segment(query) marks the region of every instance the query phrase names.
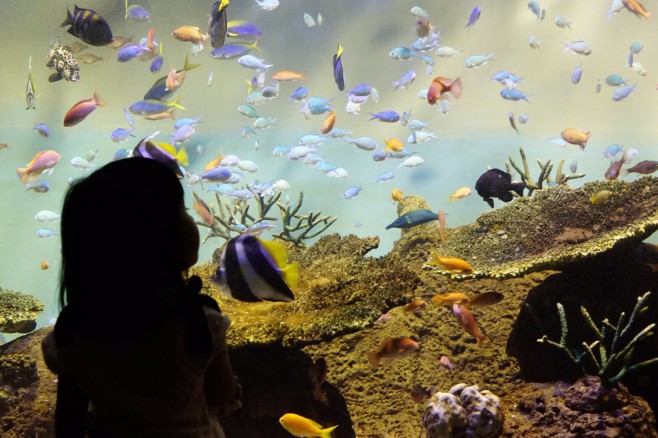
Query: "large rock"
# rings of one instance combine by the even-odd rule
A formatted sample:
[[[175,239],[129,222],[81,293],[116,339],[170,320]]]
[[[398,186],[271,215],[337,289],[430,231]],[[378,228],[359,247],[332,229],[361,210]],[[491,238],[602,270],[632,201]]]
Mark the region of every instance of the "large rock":
[[[28,333],[32,331],[36,328],[36,319],[40,312],[44,310],[44,305],[38,298],[15,291],[0,289],[0,332],[7,333]]]

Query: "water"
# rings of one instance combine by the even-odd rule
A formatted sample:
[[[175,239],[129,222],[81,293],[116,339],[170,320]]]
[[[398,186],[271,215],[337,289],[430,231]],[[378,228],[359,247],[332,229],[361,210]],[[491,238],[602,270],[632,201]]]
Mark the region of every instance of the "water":
[[[255,74],[234,61],[211,59],[208,48],[189,61],[203,66],[189,72],[177,95],[187,111],[177,111],[177,117],[204,117],[187,146],[191,171],[199,173],[220,150],[257,162],[261,169],[256,175],[245,174],[245,182],[285,179],[291,183],[290,197],[295,201],[300,190],[305,192],[303,212],[318,211],[339,217],[329,232],[381,237],[378,255],[388,252],[399,235],[397,230],[383,230],[397,215],[389,193],[394,188],[426,198],[435,210],[444,209],[449,228],[472,222],[489,207],[476,194],[448,205],[448,196],[461,186],[472,186],[488,166],[503,168],[509,154],[518,159],[518,147],[524,146],[535,179],[539,173],[534,160],[565,160],[565,171],[573,160],[587,177],[573,182],[574,186],[602,178],[610,162],[602,153],[608,145],[616,143],[641,150],[634,162],[655,158],[655,81],[658,59],[655,55],[656,26],[625,11],[607,18],[610,1],[541,1],[547,11],[545,20],[539,23],[523,1],[481,1],[481,19],[467,32],[465,25],[476,2],[353,0],[284,0],[272,12],[258,9],[255,1],[232,1],[228,8],[229,20],[244,19],[262,28],[261,53],[251,52],[272,65],[266,84],[278,69],[305,72],[306,81],[282,83],[279,97],[256,108],[261,115],[278,118],[276,127],[259,133],[260,150],[254,149],[254,138],[244,140],[240,131],[252,122],[236,111],[246,97],[246,84]],[[0,151],[0,181],[3,207],[0,270],[0,286],[38,296],[47,306],[37,322],[41,328],[57,314],[56,297],[60,240],[37,238],[36,231],[44,226],[33,218],[39,210],[59,211],[69,178],[86,174],[68,164],[73,157],[99,148],[96,164],[108,162],[119,147],[132,148],[140,138],[159,130],[158,141],[167,141],[172,130],[171,121],[149,121],[138,118],[136,136],[120,146],[109,139],[114,128],[128,127],[121,109],[140,99],[156,79],[173,67],[180,68],[192,44],[175,40],[170,34],[179,25],[194,25],[206,30],[211,1],[142,1],[151,12],[151,23],[125,21],[123,1],[80,1],[77,6],[96,10],[107,19],[115,35],[143,37],[152,25],[163,44],[165,62],[160,74],[150,74],[148,61],[116,62],[116,49],[90,47],[85,51],[105,58],[96,64],[81,64],[81,82],[47,82],[52,70],[45,67],[51,34],[67,45],[78,40],[62,29],[67,3],[63,1],[32,1],[4,0],[0,26],[3,42],[0,117],[0,142],[10,142],[10,149]],[[426,160],[417,168],[398,168],[401,160],[372,161],[371,154],[337,139],[318,147],[325,160],[348,170],[348,178],[332,179],[300,163],[270,155],[276,145],[294,145],[304,134],[318,133],[325,115],[304,119],[297,105],[286,100],[301,83],[310,89],[310,95],[334,100],[338,128],[354,131],[353,136],[371,136],[383,147],[383,138],[397,137],[406,142],[410,130],[400,125],[369,121],[368,112],[412,110],[413,117],[429,122],[438,139],[408,147]],[[462,55],[443,59],[430,52],[436,64],[429,78],[421,60],[395,61],[387,55],[394,47],[411,45],[415,38],[415,18],[408,12],[415,4],[429,12],[432,24],[441,30],[442,44],[460,50]],[[45,178],[53,188],[48,194],[26,192],[15,176],[15,168],[24,166],[39,151],[53,148],[63,155],[53,174]],[[344,47],[343,60],[347,90],[365,82],[379,89],[381,100],[364,104],[360,115],[345,113],[347,94],[335,86],[331,61],[339,43]],[[465,91],[446,116],[416,96],[436,75],[462,79]],[[108,102],[75,127],[63,128],[63,116],[75,102],[91,97],[95,89]],[[532,103],[504,101],[499,95],[502,86],[489,78],[502,69],[523,77],[520,87]],[[622,102],[612,102],[613,89],[603,83],[600,95],[595,93],[596,83],[613,72],[636,84],[638,89]],[[593,132],[585,152],[574,146],[559,148],[546,140],[571,127]],[[38,97],[37,110],[25,110],[24,94],[29,56]],[[635,58],[649,73],[643,77],[626,67],[631,42],[638,41],[646,47]],[[586,40],[594,50],[589,57],[564,53],[562,41]],[[409,89],[393,91],[392,83],[412,68],[418,76]],[[478,69],[466,69],[463,64],[467,56],[494,54],[493,60]],[[529,115],[527,124],[518,124],[520,136],[509,126],[508,113]],[[208,260],[221,241],[212,238],[201,247],[201,260]],[[323,16],[324,24],[310,28],[304,24],[303,13]],[[348,187],[361,185],[364,190],[354,199],[346,200],[341,196]],[[34,122],[47,124],[53,134],[42,139],[33,129]],[[558,14],[573,22],[571,30],[557,27],[553,22]],[[582,64],[583,74],[579,85],[571,84],[571,71]],[[378,175],[393,170],[396,176],[392,181],[374,184]],[[527,41],[534,34],[541,42],[540,50],[531,49]],[[209,203],[215,198],[197,186],[192,189]],[[50,261],[50,270],[40,270],[42,259]],[[212,86],[206,85],[211,69],[215,71]],[[188,187],[186,201],[191,207],[193,195]],[[89,236],[90,255],[94,250],[94,236]],[[196,153],[196,145],[203,145],[203,154]]]

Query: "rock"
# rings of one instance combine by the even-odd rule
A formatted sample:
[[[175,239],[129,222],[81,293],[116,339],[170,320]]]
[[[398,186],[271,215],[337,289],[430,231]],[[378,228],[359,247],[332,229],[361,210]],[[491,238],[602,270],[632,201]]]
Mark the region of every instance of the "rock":
[[[565,405],[571,409],[583,412],[600,412],[609,411],[620,408],[627,405],[629,400],[629,395],[625,386],[618,382],[610,388],[602,387],[599,377],[595,376],[585,376],[579,380],[566,391],[565,398]]]
[[[467,386],[463,382],[452,387],[448,393],[436,393],[429,402],[422,422],[429,438],[455,438],[464,437],[495,438],[501,434],[504,421],[504,417],[499,398],[487,390],[480,392],[477,385]]]
[[[5,385],[10,386],[14,389],[24,388],[36,383],[39,379],[36,360],[27,354],[5,354],[0,357],[0,385]]]
[[[44,310],[44,305],[38,298],[15,291],[0,289],[0,332],[7,333],[28,333],[32,331],[36,328],[36,319],[40,312]]]

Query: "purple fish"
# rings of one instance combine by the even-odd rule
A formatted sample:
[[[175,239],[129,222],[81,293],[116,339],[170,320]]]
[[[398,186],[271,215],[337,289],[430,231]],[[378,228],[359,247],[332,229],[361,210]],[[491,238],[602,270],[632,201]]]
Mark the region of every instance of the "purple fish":
[[[469,20],[466,26],[466,27],[469,31],[471,27],[477,22],[479,18],[481,13],[481,9],[479,5],[472,10],[472,11],[470,15]]]
[[[263,34],[259,28],[253,24],[247,22],[241,24],[229,27],[228,27],[227,31],[227,35],[231,37],[240,37],[245,38],[258,39],[262,38]]]
[[[582,65],[580,66],[575,68],[572,72],[571,77],[571,81],[573,84],[577,84],[580,82],[583,70],[582,69]]]
[[[130,45],[124,47],[120,49],[118,53],[117,58],[119,62],[127,62],[133,59],[139,55],[144,51],[148,49],[139,45]]]
[[[344,75],[341,57],[343,52],[343,48],[339,43],[338,47],[337,52],[333,57],[333,61],[334,77],[339,90],[343,91],[345,87],[344,79]]]
[[[228,169],[223,167],[217,167],[207,171],[201,175],[201,178],[207,180],[211,182],[223,182],[228,180],[232,176],[232,172]]]
[[[129,18],[133,20],[141,22],[145,22],[150,20],[150,14],[148,10],[141,6],[137,5],[130,5],[126,10],[125,19]]]
[[[349,91],[350,96],[351,95],[364,96],[368,96],[371,94],[372,88],[370,85],[366,84],[360,84]]]
[[[159,55],[155,57],[151,63],[150,68],[151,73],[156,73],[160,71],[162,67],[163,63],[163,57]]]
[[[237,43],[229,43],[211,51],[210,55],[216,59],[229,60],[237,58],[247,54],[251,51],[252,48],[257,48],[255,44]]]
[[[400,120],[400,115],[396,112],[392,110],[384,111],[377,113],[371,113],[371,120],[377,119],[383,122],[394,123]]]

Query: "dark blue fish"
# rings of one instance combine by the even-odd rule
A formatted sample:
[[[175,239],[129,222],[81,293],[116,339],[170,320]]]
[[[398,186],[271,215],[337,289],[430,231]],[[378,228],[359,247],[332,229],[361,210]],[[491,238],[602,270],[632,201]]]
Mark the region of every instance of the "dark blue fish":
[[[258,39],[262,38],[263,34],[261,30],[255,25],[247,22],[242,22],[228,27],[227,31],[227,35],[231,37],[240,37],[250,39]]]
[[[477,22],[479,18],[481,13],[481,9],[479,5],[473,9],[473,10],[470,15],[469,20],[466,26],[466,27],[469,31],[471,27]]]
[[[291,302],[295,298],[291,288],[295,287],[298,281],[298,263],[287,264],[287,255],[284,247],[275,242],[261,240],[248,234],[243,234],[228,241],[221,256],[219,266],[212,280],[227,295],[244,302],[257,302],[262,300]]]
[[[68,30],[69,33],[79,38],[86,43],[95,46],[101,46],[109,44],[113,39],[112,32],[109,25],[103,17],[95,11],[89,9],[79,8],[76,4],[73,15],[67,8],[67,17],[60,27],[71,26]]]
[[[162,67],[163,63],[163,57],[159,55],[155,57],[151,63],[150,68],[151,73],[156,73],[160,71]]]
[[[495,206],[492,198],[497,198],[504,202],[510,202],[513,198],[511,191],[516,192],[519,196],[523,196],[523,191],[527,185],[523,183],[512,183],[510,174],[499,169],[494,168],[487,171],[479,177],[475,185],[476,191],[491,208]]]
[[[216,49],[220,48],[224,45],[227,32],[227,21],[226,8],[229,4],[229,0],[222,0],[214,3],[211,8],[208,34],[209,34],[212,47]]]
[[[135,157],[142,157],[156,160],[164,164],[172,170],[176,175],[180,179],[184,178],[184,174],[180,168],[175,158],[165,151],[154,144],[150,141],[151,135],[141,140],[131,153]]]
[[[258,49],[256,45],[257,41],[252,44],[244,43],[232,43],[226,44],[221,47],[215,49],[210,52],[210,54],[213,58],[218,59],[229,60],[237,58],[247,54],[254,48]]]
[[[426,209],[420,209],[411,211],[402,215],[390,224],[386,226],[386,229],[395,228],[401,228],[405,229],[428,222],[439,219],[438,214]]]
[[[148,48],[138,45],[129,45],[124,47],[123,47],[118,51],[117,58],[118,62],[127,62],[135,58],[144,52],[149,50]]]
[[[341,57],[343,52],[343,48],[339,43],[337,52],[333,58],[333,69],[335,81],[340,91],[343,91],[345,87],[344,79],[344,75]]]

